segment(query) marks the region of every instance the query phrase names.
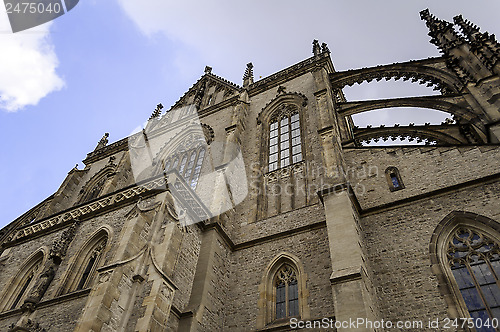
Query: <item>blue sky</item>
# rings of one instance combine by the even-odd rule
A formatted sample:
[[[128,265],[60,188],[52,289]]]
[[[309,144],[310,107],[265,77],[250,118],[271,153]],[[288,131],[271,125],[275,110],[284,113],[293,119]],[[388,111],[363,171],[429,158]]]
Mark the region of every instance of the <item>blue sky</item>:
[[[50,23],[16,34],[10,32],[6,12],[0,11],[0,143],[2,150],[0,173],[0,227],[7,224],[57,190],[67,174],[77,163],[83,168],[82,160],[92,150],[105,132],[109,132],[111,142],[124,138],[148,118],[160,101],[167,109],[201,76],[206,65],[213,66],[213,73],[240,84],[246,63],[253,62],[255,78],[264,77],[310,56],[312,39],[328,43],[336,69],[341,70],[439,56],[437,49],[430,43],[425,24],[419,19],[419,11],[428,7],[438,17],[449,21],[459,13],[491,33],[500,34],[500,2],[496,1],[337,1],[241,1],[97,0],[82,0],[73,10]],[[345,93],[350,100],[428,94],[430,90],[416,85],[379,82],[346,89]],[[401,113],[398,118],[391,116],[391,122],[441,122],[443,114],[421,110],[417,113]],[[387,121],[390,113],[367,114],[356,122],[361,125]]]

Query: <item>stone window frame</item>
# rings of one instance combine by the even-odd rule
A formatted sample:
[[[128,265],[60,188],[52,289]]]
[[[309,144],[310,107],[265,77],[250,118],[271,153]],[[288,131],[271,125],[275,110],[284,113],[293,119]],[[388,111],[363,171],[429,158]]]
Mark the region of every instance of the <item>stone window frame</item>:
[[[69,267],[61,285],[57,293],[58,296],[85,289],[91,287],[97,273],[98,267],[102,266],[103,259],[110,247],[110,240],[112,237],[113,232],[109,226],[102,226],[89,237],[72,258],[68,265]],[[79,288],[83,275],[92,257],[98,253],[98,256],[89,273],[83,286]]]
[[[204,150],[204,155],[196,183],[195,188],[198,184],[200,179],[200,175],[203,174],[202,170],[212,166],[210,162],[211,158],[211,144],[214,140],[214,131],[209,125],[202,123],[193,123],[185,128],[184,132],[175,135],[163,145],[153,162],[153,171],[147,177],[158,175],[164,173],[168,165],[169,166],[167,170],[178,169],[184,155],[191,155],[192,151],[196,151],[195,163],[193,167],[189,181],[185,181],[192,189],[191,184],[193,178],[194,172],[198,162],[201,150]],[[168,164],[169,161],[174,162],[177,156],[178,162],[175,168]],[[142,179],[145,177],[141,174],[138,178]],[[184,180],[184,176],[178,172]]]
[[[310,311],[308,303],[309,292],[306,287],[307,276],[303,266],[298,257],[289,253],[283,252],[278,255],[267,265],[259,286],[259,294],[257,324],[257,329],[262,329],[269,325],[278,325],[284,322],[288,324],[289,316],[276,320],[276,276],[283,266],[288,265],[293,269],[296,275],[298,286],[298,298],[299,314],[298,318],[305,320],[310,319]]]
[[[398,168],[394,166],[390,166],[386,168],[385,172],[386,178],[390,191],[392,192],[404,189],[405,187],[403,182]],[[398,186],[396,187],[393,181],[393,174],[396,179]]]
[[[259,114],[257,119],[257,123],[260,127],[262,142],[260,154],[261,166],[265,174],[289,168],[296,164],[303,162],[307,159],[308,152],[305,132],[306,130],[306,125],[305,116],[308,98],[304,95],[299,93],[285,93],[277,96],[266,105]],[[270,140],[270,126],[274,119],[281,119],[283,114],[287,113],[286,108],[297,108],[291,112],[297,112],[299,115],[299,124],[301,144],[301,150],[302,156],[301,160],[295,163],[291,162],[288,166],[281,167],[281,164],[275,169],[269,172]],[[280,156],[278,156],[278,161],[280,160]]]
[[[432,235],[429,249],[431,262],[431,269],[436,276],[438,281],[438,288],[448,307],[448,314],[451,319],[460,318],[469,318],[471,317],[459,289],[448,263],[447,253],[450,240],[457,229],[463,227],[482,233],[497,243],[500,243],[500,223],[490,218],[475,213],[460,211],[453,211],[441,221],[435,229]]]
[[[84,203],[92,200],[97,198],[102,195],[107,183],[110,178],[116,174],[114,166],[107,166],[101,170],[92,177],[84,186],[80,192],[80,195],[78,199],[78,203]]]
[[[195,190],[198,183],[202,168],[205,161],[208,150],[208,148],[202,145],[192,149],[176,153],[170,157],[165,161],[165,173],[173,170],[177,170],[179,174],[186,182],[186,184]],[[188,177],[186,177],[189,171]],[[190,167],[191,162],[192,160],[192,164]]]
[[[304,160],[304,150],[303,141],[304,135],[302,130],[304,121],[301,118],[299,107],[297,105],[288,103],[283,103],[280,107],[273,112],[270,118],[267,128],[267,163],[268,171],[271,172],[286,168]],[[289,155],[282,159],[281,155],[284,151],[282,150],[288,150]],[[292,132],[297,129],[300,131],[298,137],[293,137]],[[300,146],[300,152],[295,154],[293,153],[293,149]],[[276,144],[271,147],[270,143],[271,139],[277,139]],[[272,155],[276,155],[276,161],[271,162],[270,159]],[[277,147],[275,153],[270,151],[273,146]],[[299,138],[299,144],[294,144],[293,140]],[[294,161],[294,156],[300,156],[300,160]],[[285,142],[283,139],[284,135],[289,135]],[[297,114],[298,118],[298,122],[293,120]],[[283,159],[289,164],[282,165]],[[293,124],[298,124],[298,128],[293,128]],[[275,169],[270,166],[274,163],[276,163]],[[282,144],[286,144],[286,148],[282,149]],[[276,132],[275,136],[271,137],[272,132]],[[282,132],[283,128],[286,128],[286,133]],[[284,120],[286,120],[286,124],[282,125]],[[276,127],[272,128],[274,124]]]
[[[0,305],[0,312],[18,309],[21,306],[38,279],[48,258],[49,249],[46,247],[42,247],[30,255],[22,264],[18,271],[7,283],[3,293],[0,297],[1,300]],[[30,276],[32,277],[24,291],[23,289]],[[12,307],[19,296],[19,299],[13,309]],[[21,290],[24,293],[20,294]]]

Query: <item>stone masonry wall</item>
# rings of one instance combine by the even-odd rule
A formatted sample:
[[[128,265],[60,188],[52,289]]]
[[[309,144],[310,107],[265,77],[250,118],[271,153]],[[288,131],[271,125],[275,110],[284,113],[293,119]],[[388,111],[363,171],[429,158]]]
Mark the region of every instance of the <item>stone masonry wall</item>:
[[[345,157],[348,167],[347,171],[349,180],[354,189],[358,200],[364,209],[421,194],[446,187],[498,173],[498,160],[500,160],[500,148],[496,146],[470,147],[394,147],[355,149],[345,149]],[[391,192],[385,176],[385,170],[390,166],[398,167],[405,189]]]
[[[379,308],[383,319],[392,321],[403,320],[419,320],[425,323],[430,319],[438,318],[442,320],[447,316],[447,306],[437,287],[437,280],[430,267],[429,246],[432,233],[440,221],[453,211],[466,211],[486,216],[500,222],[500,207],[497,203],[500,199],[500,182],[495,182],[459,190],[452,193],[425,199],[412,203],[361,217],[361,222],[365,237],[367,253],[374,278],[373,282],[376,292],[376,297],[375,301]]]
[[[232,278],[229,289],[229,300],[224,330],[231,331],[250,331],[256,329],[257,315],[259,311],[258,305],[259,297],[259,286],[262,280],[264,271],[273,258],[283,252],[289,253],[298,257],[303,265],[307,277],[306,288],[309,293],[307,301],[312,318],[328,317],[333,315],[334,309],[330,283],[329,279],[331,272],[329,248],[326,227],[316,230],[305,232],[288,237],[260,244],[234,252],[231,271]]]

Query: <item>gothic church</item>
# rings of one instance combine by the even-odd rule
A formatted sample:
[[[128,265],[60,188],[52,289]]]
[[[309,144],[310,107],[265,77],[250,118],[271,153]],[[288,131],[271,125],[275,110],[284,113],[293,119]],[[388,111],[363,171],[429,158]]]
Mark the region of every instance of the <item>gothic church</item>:
[[[293,322],[315,324],[328,331],[390,331],[389,325],[365,324],[354,327],[344,323],[361,319],[367,322],[422,322],[406,330],[432,330],[427,323],[438,320],[441,328],[456,318],[472,318],[473,324],[457,328],[469,331],[499,331],[500,307],[500,55],[500,45],[494,37],[458,15],[453,23],[441,20],[424,10],[420,14],[442,56],[348,71],[335,71],[327,45],[313,41],[313,56],[256,82],[249,63],[240,86],[213,74],[211,68],[167,111],[158,106],[142,131],[110,144],[106,134],[84,160],[85,168],[71,170],[58,191],[0,230],[0,331],[76,331],[291,331]],[[449,113],[451,118],[439,125],[401,125],[358,128],[350,116],[368,111],[396,107],[426,108]],[[345,86],[383,79],[404,79],[435,88],[440,94],[381,100],[347,101],[342,91]],[[407,139],[410,145],[372,146],[367,141]]]

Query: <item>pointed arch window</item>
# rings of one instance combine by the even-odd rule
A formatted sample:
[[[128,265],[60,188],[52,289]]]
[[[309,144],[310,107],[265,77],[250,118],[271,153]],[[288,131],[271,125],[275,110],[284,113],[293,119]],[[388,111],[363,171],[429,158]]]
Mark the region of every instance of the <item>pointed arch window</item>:
[[[307,299],[309,293],[306,287],[306,281],[307,277],[302,264],[296,256],[286,253],[281,253],[270,262],[264,272],[261,283],[259,287],[259,300],[258,304],[259,312],[257,318],[257,329],[263,329],[266,325],[281,324],[292,317],[299,317],[303,320],[310,319],[310,310]]]
[[[79,203],[83,203],[98,198],[103,192],[103,190],[107,182],[115,173],[113,168],[107,167],[103,170],[102,170],[91,179],[80,192],[80,197],[78,201]]]
[[[108,242],[108,235],[106,231],[102,230],[90,239],[82,248],[71,265],[67,278],[63,286],[59,292],[59,295],[84,289],[90,287],[97,272],[97,269],[101,262],[106,247]]]
[[[40,269],[39,268],[38,264],[35,268],[26,275],[25,275],[20,284],[20,289],[13,302],[10,307],[11,310],[16,308],[21,303],[21,299],[27,295],[27,291],[30,286],[32,286],[32,284],[38,269]]]
[[[44,259],[44,255],[42,251],[39,252],[31,256],[12,280],[9,287],[6,288],[0,306],[4,310],[12,310],[20,307],[28,295],[29,292],[34,285],[38,276],[41,271],[41,267]]]
[[[280,168],[302,161],[303,157],[302,152],[302,144],[300,122],[300,117],[297,108],[292,105],[282,107],[280,114],[271,120],[269,130],[269,143],[268,166],[270,172]]]
[[[299,316],[298,282],[296,272],[289,264],[284,264],[278,271],[275,278],[275,306],[276,304],[275,313],[275,319],[280,319],[288,317]]]
[[[480,231],[469,227],[459,227],[453,234],[448,244],[447,255],[448,263],[460,294],[465,305],[470,315],[474,319],[481,319],[482,322],[486,322],[489,317],[490,323],[493,318],[500,319],[500,253],[499,244]],[[476,331],[496,331],[494,328],[476,325]]]
[[[186,182],[194,190],[197,186],[201,170],[202,165],[204,160],[206,151],[204,147],[193,150],[185,151],[168,159],[165,164],[165,171],[167,172],[171,170],[176,169]],[[177,168],[179,160],[181,161]],[[170,160],[174,160],[173,164]]]
[[[97,266],[102,255],[103,251],[106,246],[107,242],[107,237],[103,237],[89,252],[83,261],[81,267],[84,268],[79,275],[79,280],[77,286],[75,290],[80,290],[85,288],[89,286],[93,276],[95,274]]]

